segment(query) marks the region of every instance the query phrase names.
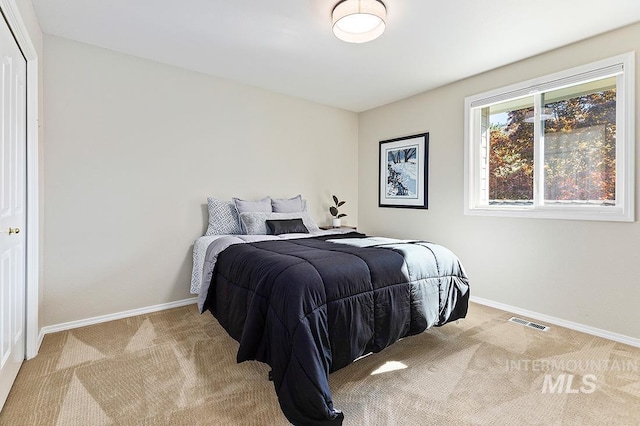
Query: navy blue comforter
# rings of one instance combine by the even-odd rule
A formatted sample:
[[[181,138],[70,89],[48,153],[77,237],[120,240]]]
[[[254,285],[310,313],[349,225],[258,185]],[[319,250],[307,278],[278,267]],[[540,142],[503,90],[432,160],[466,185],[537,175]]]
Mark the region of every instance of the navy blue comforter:
[[[442,246],[421,242],[389,244],[373,247],[357,247],[329,242],[323,239],[365,237],[361,234],[351,233],[339,236],[270,241],[233,245],[225,249],[218,257],[204,308],[209,309],[231,336],[240,343],[236,361],[257,360],[270,364],[276,392],[282,409],[289,421],[295,425],[341,425],[344,414],[334,408],[328,384],[328,374],[347,365],[361,355],[381,350],[403,337],[421,332],[434,325],[438,326],[465,316],[469,297],[467,277],[457,258]]]

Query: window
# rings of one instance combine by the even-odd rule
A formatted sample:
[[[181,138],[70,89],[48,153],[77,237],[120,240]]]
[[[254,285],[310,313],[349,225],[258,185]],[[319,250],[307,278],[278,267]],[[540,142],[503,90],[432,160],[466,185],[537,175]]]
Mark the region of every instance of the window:
[[[634,54],[630,53],[585,66],[466,98],[465,103],[465,214],[590,220],[634,221],[634,93]]]

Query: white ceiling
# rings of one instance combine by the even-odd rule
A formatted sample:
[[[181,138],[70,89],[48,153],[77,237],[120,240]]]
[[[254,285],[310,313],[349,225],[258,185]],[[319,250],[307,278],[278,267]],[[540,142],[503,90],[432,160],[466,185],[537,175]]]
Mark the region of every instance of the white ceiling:
[[[337,40],[331,30],[331,11],[337,0],[32,0],[43,32],[228,79],[277,92],[353,111],[360,112],[617,28],[640,21],[640,0],[384,0],[388,13],[387,30],[379,39],[366,44],[354,45]]]

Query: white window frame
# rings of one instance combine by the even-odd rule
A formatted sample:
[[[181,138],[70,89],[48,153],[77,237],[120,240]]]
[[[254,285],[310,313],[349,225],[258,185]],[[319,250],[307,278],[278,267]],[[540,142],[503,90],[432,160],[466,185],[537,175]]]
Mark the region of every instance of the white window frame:
[[[609,221],[634,222],[635,203],[635,52],[625,54],[571,69],[486,92],[465,98],[464,136],[465,144],[465,184],[464,193],[465,205],[464,212],[468,215]],[[607,77],[617,75],[616,112],[616,206],[556,205],[544,205],[536,191],[543,186],[544,173],[541,167],[536,167],[534,171],[534,196],[533,205],[489,205],[483,201],[481,182],[485,173],[481,131],[482,120],[480,111],[485,107],[511,99],[533,95],[585,81],[594,80]],[[534,164],[540,164],[543,152],[540,120],[535,125]],[[540,96],[533,96],[539,103]]]

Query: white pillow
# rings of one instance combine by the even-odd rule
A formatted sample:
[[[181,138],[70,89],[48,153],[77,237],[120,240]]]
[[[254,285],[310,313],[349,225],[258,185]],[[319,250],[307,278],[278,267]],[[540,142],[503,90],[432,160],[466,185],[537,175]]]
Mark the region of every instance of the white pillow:
[[[301,218],[306,228],[310,231],[316,231],[319,229],[317,225],[309,215],[305,212],[280,213],[252,212],[242,212],[239,216],[246,234],[251,235],[268,235],[268,230],[266,220],[288,219]]]

